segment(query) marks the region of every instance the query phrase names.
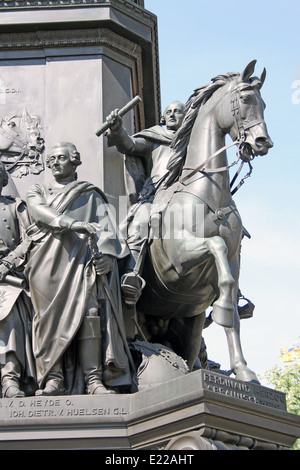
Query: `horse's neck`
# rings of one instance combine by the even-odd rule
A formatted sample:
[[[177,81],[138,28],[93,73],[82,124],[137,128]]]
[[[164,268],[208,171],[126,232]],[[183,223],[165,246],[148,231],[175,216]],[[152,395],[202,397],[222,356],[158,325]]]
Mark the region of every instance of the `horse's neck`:
[[[208,170],[217,170],[228,165],[226,150],[220,153],[210,160],[210,157],[220,150],[225,144],[225,135],[218,127],[209,115],[204,118],[196,120],[191,136],[185,166],[188,170],[185,171],[185,175],[189,172],[191,168],[196,168],[203,164]],[[220,172],[211,172],[202,174],[198,174],[196,187],[199,194],[208,194],[215,206],[224,207],[231,203],[231,198],[229,180],[229,175],[227,170]]]

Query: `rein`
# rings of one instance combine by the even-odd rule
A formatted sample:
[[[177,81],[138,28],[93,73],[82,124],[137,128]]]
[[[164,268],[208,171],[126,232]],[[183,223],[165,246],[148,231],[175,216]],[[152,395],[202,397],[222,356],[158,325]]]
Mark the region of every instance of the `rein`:
[[[223,147],[211,155],[206,161],[195,168],[184,167],[182,170],[193,170],[189,174],[184,177],[180,178],[180,183],[184,182],[199,172],[204,173],[215,173],[227,171],[238,163],[241,158],[243,160],[232,180],[230,184],[231,189],[240,173],[245,162],[247,162],[249,166],[249,171],[242,179],[235,189],[231,190],[231,195],[235,194],[238,189],[244,184],[245,180],[251,176],[253,169],[251,163],[242,157],[242,149],[245,144],[245,130],[246,130],[259,124],[264,121],[257,119],[245,125],[241,115],[236,89],[234,97],[231,101],[231,110],[232,114],[235,119],[236,125],[238,132],[238,138],[233,142]],[[216,169],[207,169],[206,166],[216,157],[221,153],[235,145],[238,145],[237,154],[237,159],[233,163]],[[252,155],[251,161],[254,157]]]

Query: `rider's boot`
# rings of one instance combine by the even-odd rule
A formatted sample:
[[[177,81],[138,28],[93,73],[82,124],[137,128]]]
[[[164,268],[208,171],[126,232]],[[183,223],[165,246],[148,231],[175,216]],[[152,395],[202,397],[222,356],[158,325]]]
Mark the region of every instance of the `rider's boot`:
[[[135,305],[138,301],[141,295],[142,291],[145,286],[145,282],[143,278],[139,275],[139,271],[141,271],[145,256],[145,251],[143,248],[141,251],[131,250],[131,253],[129,261],[127,265],[126,273],[122,275],[121,280],[121,291],[124,302],[128,305]]]

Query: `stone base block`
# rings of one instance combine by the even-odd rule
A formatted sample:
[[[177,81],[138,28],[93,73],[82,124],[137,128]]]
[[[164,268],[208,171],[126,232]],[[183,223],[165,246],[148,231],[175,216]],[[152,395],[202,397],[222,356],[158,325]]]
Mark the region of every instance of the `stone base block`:
[[[262,386],[244,383],[223,375],[201,370],[132,394],[89,396],[30,397],[22,399],[1,399],[0,404],[0,450],[7,450],[116,450],[189,451],[200,450],[278,450],[289,449],[300,436],[300,417],[286,412],[285,395]]]

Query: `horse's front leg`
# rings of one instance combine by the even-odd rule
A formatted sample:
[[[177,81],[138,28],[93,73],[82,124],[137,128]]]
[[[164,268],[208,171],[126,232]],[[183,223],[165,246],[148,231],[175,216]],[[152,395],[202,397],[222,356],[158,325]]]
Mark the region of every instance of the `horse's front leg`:
[[[237,379],[248,382],[254,382],[259,383],[258,379],[256,375],[248,366],[243,354],[242,349],[240,338],[240,320],[238,312],[237,303],[238,277],[239,279],[239,260],[237,257],[230,265],[231,271],[235,280],[235,287],[233,292],[234,314],[234,322],[232,327],[225,327],[225,331],[227,338],[227,340],[229,351],[231,368],[235,375]]]
[[[229,327],[233,326],[233,318],[234,310],[232,298],[235,281],[231,274],[227,257],[227,247],[223,239],[217,235],[210,238],[191,237],[187,232],[182,240],[173,240],[173,243],[169,243],[165,245],[165,250],[174,266],[180,276],[185,276],[190,271],[196,268],[200,269],[206,261],[210,258],[215,266],[215,283],[218,287],[218,296],[213,305],[212,319],[217,323]]]
[[[175,195],[173,204],[167,211],[164,219],[165,225],[172,234],[171,240],[173,243],[167,243],[165,249],[169,251],[168,255],[179,274],[183,276],[187,274],[190,269],[201,268],[201,264],[209,259],[215,264],[215,278],[213,282],[218,288],[218,296],[213,305],[213,310],[212,317],[215,322],[224,326],[229,327],[233,327],[233,314],[234,312],[232,300],[235,281],[231,273],[228,260],[228,247],[223,237],[219,236],[219,229],[217,225],[212,223],[208,207],[204,204],[199,204],[199,199],[188,194],[184,194],[184,202],[181,206],[177,199],[181,196],[181,192],[177,197]],[[173,220],[171,216],[173,211],[174,215]]]
[[[207,239],[206,244],[210,253],[214,258],[218,277],[217,282],[219,292],[219,296],[213,304],[212,320],[217,323],[225,327],[232,327],[234,323],[234,304],[233,300],[236,283],[232,275],[229,265],[227,256],[228,252],[227,246],[223,238],[219,236],[214,236]]]
[[[247,363],[243,355],[240,338],[240,320],[237,311],[235,311],[234,318],[234,327],[224,327],[226,334],[230,357],[231,368],[237,379],[247,382],[251,382],[260,383],[256,375],[247,365]]]

